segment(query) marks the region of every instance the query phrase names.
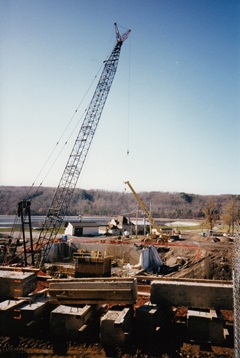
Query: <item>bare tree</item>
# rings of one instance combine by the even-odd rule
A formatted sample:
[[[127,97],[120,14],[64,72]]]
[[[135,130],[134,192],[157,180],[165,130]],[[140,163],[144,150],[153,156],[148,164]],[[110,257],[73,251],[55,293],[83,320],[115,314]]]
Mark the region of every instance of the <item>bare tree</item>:
[[[211,230],[212,230],[218,218],[218,212],[216,204],[212,201],[209,201],[206,207],[202,209],[204,214],[206,223],[209,225],[210,229]]]
[[[224,212],[221,218],[226,225],[228,225],[229,229],[229,233],[231,229],[231,233],[234,234],[235,225],[238,223],[239,219],[240,209],[240,204],[238,199],[234,198],[226,204]]]

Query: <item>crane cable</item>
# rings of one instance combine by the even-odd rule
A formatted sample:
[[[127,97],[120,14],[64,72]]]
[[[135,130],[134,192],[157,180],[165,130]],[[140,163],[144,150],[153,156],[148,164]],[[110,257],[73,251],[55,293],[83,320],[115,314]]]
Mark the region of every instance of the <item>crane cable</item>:
[[[79,107],[82,105],[83,101],[85,98],[96,79],[103,65],[106,61],[103,61],[103,62],[98,71],[96,76],[95,76],[86,92],[78,106],[74,113],[71,117],[65,129],[57,142],[54,147],[38,174],[30,188],[28,190],[25,196],[24,200],[28,200],[34,196],[32,195],[27,199],[26,197],[29,196],[32,189],[38,179],[55,151],[58,146],[60,141],[61,141],[64,134],[78,111]],[[44,178],[44,181],[54,165],[61,153],[63,149],[66,145],[67,144],[69,139],[75,131],[75,129],[79,123],[81,121],[79,120],[74,129],[71,133],[67,140],[64,144],[60,152]],[[35,192],[35,196],[38,191],[40,187],[43,183],[43,179],[37,188]],[[83,114],[80,118],[82,119]],[[109,57],[108,55],[107,59],[107,61]],[[85,112],[87,111],[86,109]]]
[[[130,151],[130,107],[131,89],[131,75],[130,77],[131,71],[131,39],[130,37],[129,46],[129,51],[128,68],[128,91],[127,108],[127,156],[129,155]]]
[[[51,152],[40,170],[36,177],[31,186],[28,190],[25,196],[26,197],[30,195],[30,193],[35,185],[36,181],[37,181],[49,162],[59,145],[64,135],[78,112],[79,109],[86,97],[93,85],[99,75],[100,72],[103,66],[103,64],[102,63],[99,69],[93,79],[84,95],[80,102],[63,131]],[[40,182],[33,195],[35,196],[39,189],[43,184],[43,183],[46,179],[57,161],[68,142],[71,137],[75,131],[76,127],[78,126],[84,115],[86,111],[86,108],[85,110],[76,124],[74,128],[71,132],[69,136],[63,145],[54,161],[48,170],[46,174]]]
[[[109,57],[111,52],[110,49],[110,45],[109,47],[109,54],[106,58],[106,59],[101,65],[89,86],[82,99],[74,112],[65,128],[62,133],[59,139],[55,145],[47,159],[40,170],[28,191],[27,190],[26,196],[29,196],[32,189],[35,185],[35,183],[38,179],[50,160],[63,137],[66,131],[75,117],[79,109],[86,97],[100,73],[104,64]],[[85,114],[87,110],[86,108],[84,112],[81,116],[68,138],[63,145],[59,153],[49,169],[43,179],[38,186],[35,191],[33,195],[35,196],[39,189],[43,184],[60,156],[64,148],[67,144],[72,135],[82,119],[84,114]],[[110,42],[112,43],[112,37]],[[113,38],[113,34],[112,32],[112,36]]]
[[[64,134],[69,127],[76,115],[79,109],[93,85],[99,75],[100,72],[103,66],[103,64],[102,64],[97,72],[80,102],[70,119],[54,147],[48,157],[35,179],[31,186],[32,187],[29,187],[24,196],[24,199],[28,199],[28,201],[30,197],[32,198],[37,195],[38,192],[43,183],[46,179],[57,161],[59,158],[63,150],[67,144],[70,138],[73,134],[80,121],[81,121],[86,110],[86,108],[72,131],[60,150],[58,154],[40,183],[35,189],[34,193],[32,195],[31,193],[35,185],[36,180],[37,181],[52,157],[59,145],[64,135]],[[17,230],[17,228],[19,224],[19,219],[20,221],[18,214],[16,214],[15,217],[13,226],[11,232],[11,237],[15,237],[15,232],[18,231],[17,236],[18,239],[22,238],[21,237],[21,231]],[[6,258],[3,260],[6,261]]]

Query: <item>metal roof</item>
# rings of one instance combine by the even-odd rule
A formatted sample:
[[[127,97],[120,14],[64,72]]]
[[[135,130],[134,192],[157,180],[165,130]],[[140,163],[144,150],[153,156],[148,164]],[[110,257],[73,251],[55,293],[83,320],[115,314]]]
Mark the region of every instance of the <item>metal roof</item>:
[[[79,228],[86,227],[99,227],[100,224],[94,221],[70,221],[66,222],[66,223],[65,227],[69,225],[67,224],[71,224],[71,225],[76,228],[81,227]]]

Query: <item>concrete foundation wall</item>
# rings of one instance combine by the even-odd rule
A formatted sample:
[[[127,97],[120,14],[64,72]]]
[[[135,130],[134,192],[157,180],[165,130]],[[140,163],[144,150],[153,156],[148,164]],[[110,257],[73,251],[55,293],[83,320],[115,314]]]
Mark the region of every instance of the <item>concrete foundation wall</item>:
[[[96,242],[92,243],[82,243],[79,241],[73,241],[75,246],[79,248],[80,249],[85,250],[89,252],[96,250],[101,252],[104,256],[110,256],[121,259],[126,263],[131,263],[129,264],[134,265],[138,263],[140,258],[140,252],[136,250],[136,246],[129,244],[125,244],[120,242],[117,244],[109,244],[109,245],[97,243]]]

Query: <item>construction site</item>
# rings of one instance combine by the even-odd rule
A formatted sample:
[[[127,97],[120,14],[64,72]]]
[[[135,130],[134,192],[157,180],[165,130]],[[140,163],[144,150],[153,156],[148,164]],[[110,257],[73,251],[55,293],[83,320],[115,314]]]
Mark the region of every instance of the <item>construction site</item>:
[[[72,237],[61,239],[54,243],[51,250],[51,263],[48,259],[41,268],[12,266],[0,266],[0,276],[1,354],[26,354],[22,356],[53,356],[146,357],[188,357],[234,357],[234,321],[232,268],[232,259],[234,244],[232,239],[223,237],[216,243],[215,237],[203,237],[199,232],[182,232],[180,238],[166,242],[141,238],[109,237],[96,239]],[[70,244],[76,250],[69,251]]]
[[[122,44],[129,36],[130,30],[121,36],[115,23],[116,44],[109,58],[105,61],[103,70],[53,199],[41,228],[33,234],[31,218],[31,196],[29,192],[17,205],[18,229],[17,234],[1,237],[0,296],[0,357],[168,357],[240,357],[239,316],[239,270],[240,266],[239,235],[232,236],[218,231],[184,230],[174,224],[162,227],[153,217],[129,181],[125,182],[147,219],[148,231],[140,235],[137,228],[133,234],[130,229],[130,222],[117,220],[118,225],[108,222],[98,236],[84,235],[84,230],[90,230],[89,222],[82,220],[72,235],[66,232],[63,236],[60,231],[64,226],[64,219],[94,135],[116,72]]]

